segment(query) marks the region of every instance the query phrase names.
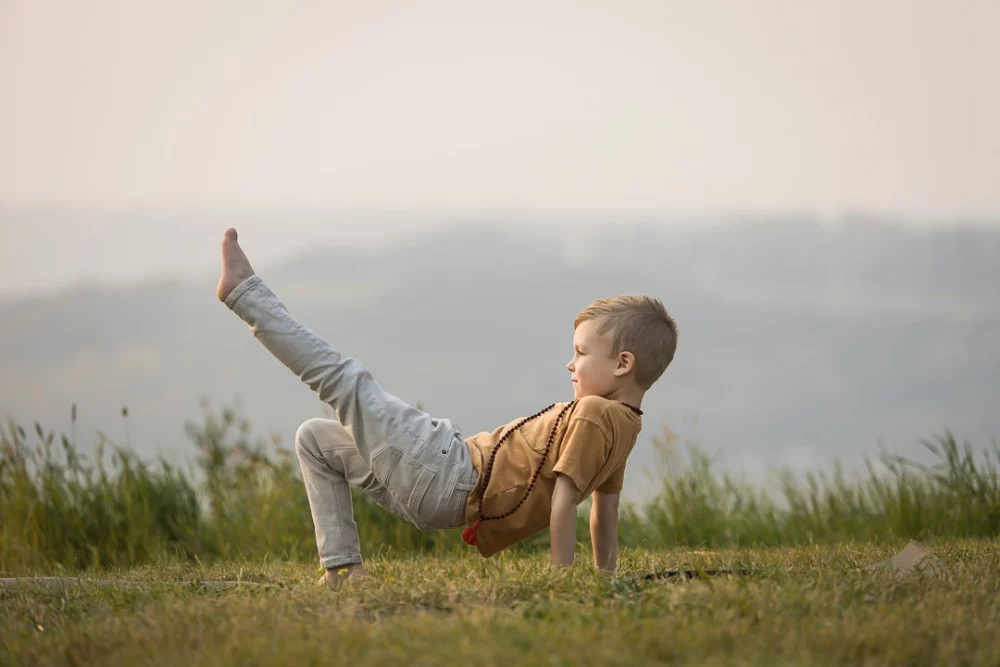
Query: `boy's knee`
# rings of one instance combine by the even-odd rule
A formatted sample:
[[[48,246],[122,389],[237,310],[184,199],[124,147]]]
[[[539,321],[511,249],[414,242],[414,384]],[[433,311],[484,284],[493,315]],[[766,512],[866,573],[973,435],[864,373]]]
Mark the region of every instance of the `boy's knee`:
[[[319,452],[317,431],[324,420],[317,418],[310,418],[301,424],[298,428],[295,434],[295,447],[296,453],[301,455],[304,452],[308,452],[316,456]]]
[[[310,418],[301,424],[298,428],[295,435],[295,447],[297,454],[308,452],[318,457],[323,449],[332,449],[345,446],[353,443],[353,439],[349,431],[337,421],[323,418]]]

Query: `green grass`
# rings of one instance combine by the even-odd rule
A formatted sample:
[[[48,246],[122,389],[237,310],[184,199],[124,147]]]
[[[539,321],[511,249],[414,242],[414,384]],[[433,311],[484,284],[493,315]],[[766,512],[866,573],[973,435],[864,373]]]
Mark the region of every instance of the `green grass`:
[[[682,449],[667,428],[657,437],[659,493],[643,506],[622,506],[618,573],[611,578],[591,568],[585,504],[579,516],[577,566],[566,572],[549,568],[545,531],[490,560],[479,558],[454,531],[421,532],[355,492],[355,511],[371,579],[368,585],[334,592],[317,587],[316,549],[307,501],[291,451],[253,439],[249,423],[233,407],[214,412],[207,405],[202,423],[187,425],[195,456],[187,467],[144,461],[100,435],[93,457],[82,454],[73,439],[12,424],[0,435],[0,576],[83,576],[147,582],[138,588],[104,589],[82,584],[64,591],[0,590],[0,665],[185,664],[539,665],[696,663],[703,664],[996,664],[1000,651],[1000,450],[995,443],[978,458],[948,432],[924,443],[940,461],[927,467],[884,452],[877,456],[888,472],[879,474],[866,456],[867,476],[846,481],[838,466],[831,477],[809,473],[802,484],[788,471],[779,472],[767,491],[716,473],[709,457],[693,444]],[[867,572],[863,566],[891,556],[911,538],[919,540],[948,565],[943,577],[896,580]],[[753,576],[694,581],[645,581],[644,572],[680,567],[761,569]],[[173,582],[200,579],[233,579],[272,586],[209,592]]]
[[[148,587],[118,591],[81,586],[62,592],[0,591],[0,665],[164,664],[205,665],[536,665],[693,663],[715,665],[834,665],[939,664],[995,665],[1000,652],[1000,541],[981,539],[945,539],[925,544],[948,567],[941,577],[894,579],[865,571],[863,566],[888,557],[904,545],[853,544],[775,548],[622,550],[618,574],[612,579],[590,568],[586,552],[578,550],[576,567],[564,572],[551,570],[544,555],[501,555],[489,561],[466,554],[369,559],[372,580],[366,585],[331,591],[316,586],[317,568],[306,564],[244,561],[207,565],[179,564],[106,570],[101,576],[148,582]],[[644,581],[637,574],[681,565],[761,569],[762,574],[702,581]],[[272,588],[203,592],[168,582],[197,579],[241,579],[275,584]]]
[[[115,446],[100,436],[93,458],[80,453],[74,442],[35,425],[33,433],[11,423],[0,438],[0,572],[17,573],[56,565],[77,569],[266,558],[297,562],[316,562],[316,548],[307,500],[292,451],[252,439],[250,423],[233,408],[225,407],[215,414],[206,404],[203,422],[186,425],[195,458],[187,470],[161,461],[143,462],[128,448]],[[777,472],[770,492],[716,473],[708,456],[692,443],[683,451],[668,428],[653,440],[659,454],[658,493],[646,504],[622,506],[618,540],[623,547],[644,548],[835,544],[850,540],[876,543],[910,538],[924,540],[939,537],[990,537],[1000,534],[1000,450],[996,443],[977,460],[970,445],[960,447],[949,432],[923,444],[939,457],[939,465],[927,467],[884,452],[878,457],[889,472],[880,474],[866,456],[867,476],[846,480],[838,463],[832,476],[809,473],[802,484],[787,470]],[[456,531],[423,532],[381,509],[355,488],[355,514],[366,556],[395,556],[419,553],[441,556],[468,550]],[[538,554],[549,547],[545,530],[513,548],[516,555]],[[586,501],[581,508],[578,535],[588,541]]]

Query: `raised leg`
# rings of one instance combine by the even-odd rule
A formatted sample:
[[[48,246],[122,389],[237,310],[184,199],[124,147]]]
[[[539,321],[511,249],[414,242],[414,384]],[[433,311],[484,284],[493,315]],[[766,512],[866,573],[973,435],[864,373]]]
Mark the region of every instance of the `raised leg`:
[[[295,319],[278,298],[253,271],[237,242],[235,230],[226,230],[222,243],[223,269],[217,293],[227,306],[248,324],[255,337],[278,359],[333,408],[338,422],[350,430],[357,453],[376,478],[388,489],[394,503],[409,520],[422,529],[433,529],[454,523],[455,493],[471,489],[477,479],[462,437],[450,420],[435,418],[384,391],[360,361],[344,356],[330,344]]]

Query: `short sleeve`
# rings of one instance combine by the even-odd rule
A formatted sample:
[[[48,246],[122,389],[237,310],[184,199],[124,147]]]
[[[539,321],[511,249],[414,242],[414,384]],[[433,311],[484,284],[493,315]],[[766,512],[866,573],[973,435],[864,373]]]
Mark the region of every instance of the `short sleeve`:
[[[565,434],[558,458],[553,468],[554,472],[566,475],[571,478],[578,491],[582,492],[590,487],[607,461],[610,444],[610,439],[599,424],[586,418],[577,417],[571,420]]]
[[[607,494],[617,494],[621,492],[624,482],[625,464],[616,469],[607,480],[595,489],[598,493]]]

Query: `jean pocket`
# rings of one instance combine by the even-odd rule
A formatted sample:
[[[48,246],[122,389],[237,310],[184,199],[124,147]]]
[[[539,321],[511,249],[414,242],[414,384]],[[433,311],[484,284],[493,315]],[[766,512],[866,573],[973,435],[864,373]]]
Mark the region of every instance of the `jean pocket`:
[[[436,508],[424,502],[436,471],[404,453],[401,449],[393,445],[386,445],[373,454],[371,461],[372,472],[388,491],[396,502],[405,509],[410,519],[418,528],[425,529],[431,524]]]
[[[478,475],[470,481],[458,480],[456,484],[456,489],[463,491],[472,491],[476,486],[478,482]]]

